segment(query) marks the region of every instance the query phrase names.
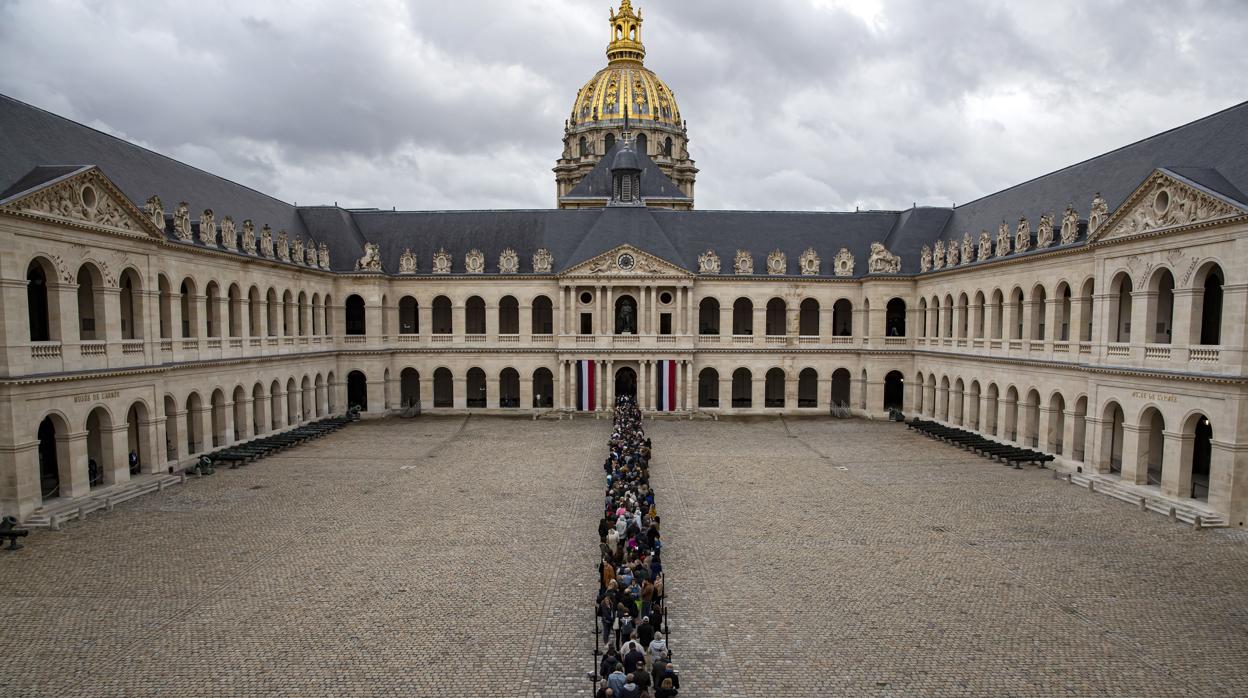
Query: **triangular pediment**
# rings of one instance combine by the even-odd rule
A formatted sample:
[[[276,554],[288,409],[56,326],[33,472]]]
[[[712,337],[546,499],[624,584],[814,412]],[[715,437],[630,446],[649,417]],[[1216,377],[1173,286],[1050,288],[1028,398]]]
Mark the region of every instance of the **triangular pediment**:
[[[148,217],[139,209],[95,166],[77,169],[67,174],[36,183],[22,191],[15,192],[0,201],[0,212],[30,218],[94,229],[101,229],[111,233],[135,237],[164,239],[163,231],[157,229]]]
[[[689,272],[674,264],[629,245],[622,245],[565,270],[560,276],[619,277],[670,277],[675,276],[688,277],[692,276]]]
[[[1089,242],[1106,241],[1148,233],[1212,224],[1248,215],[1248,207],[1232,198],[1165,169],[1158,169],[1143,182],[1111,216],[1090,235]]]

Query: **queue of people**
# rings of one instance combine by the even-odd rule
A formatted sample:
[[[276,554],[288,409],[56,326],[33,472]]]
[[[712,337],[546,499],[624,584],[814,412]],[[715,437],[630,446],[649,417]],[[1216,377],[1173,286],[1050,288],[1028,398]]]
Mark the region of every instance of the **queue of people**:
[[[595,670],[595,698],[669,698],[679,695],[680,678],[668,644],[660,522],[648,470],[653,448],[643,429],[640,409],[632,398],[622,397],[617,403],[607,459],[603,465],[606,477],[605,511],[599,525],[600,546],[599,585],[596,601],[601,641],[606,648]]]

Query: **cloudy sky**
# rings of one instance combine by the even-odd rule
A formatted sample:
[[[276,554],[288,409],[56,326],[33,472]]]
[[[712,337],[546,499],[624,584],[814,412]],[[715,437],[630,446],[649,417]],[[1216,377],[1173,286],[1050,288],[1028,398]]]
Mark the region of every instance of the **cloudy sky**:
[[[698,208],[801,209],[905,208],[915,202],[942,205],[966,201],[1246,100],[1248,3],[1243,0],[1015,0],[634,0],[644,10],[647,65],[672,85],[690,129],[692,155],[699,165]],[[125,0],[0,0],[0,91],[290,201],[407,209],[551,207],[554,203],[553,167],[576,90],[604,64],[609,0]]]

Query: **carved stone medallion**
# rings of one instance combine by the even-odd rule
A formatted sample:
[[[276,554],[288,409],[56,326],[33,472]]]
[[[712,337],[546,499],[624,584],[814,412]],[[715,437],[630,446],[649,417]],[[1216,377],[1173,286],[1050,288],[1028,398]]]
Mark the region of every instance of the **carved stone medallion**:
[[[934,270],[939,270],[943,268],[946,262],[945,245],[944,241],[940,240],[935,243],[932,253],[932,266]]]
[[[175,210],[173,220],[174,230],[175,236],[181,241],[190,243],[193,239],[193,234],[191,220],[189,210],[189,204],[186,202],[180,202]]]
[[[534,254],[532,262],[533,266],[533,272],[541,274],[548,274],[552,272],[553,266],[553,257],[547,248],[541,248]]]
[[[202,212],[199,225],[199,238],[202,243],[209,246],[215,246],[217,242],[217,229],[214,216],[212,209],[207,209]]]
[[[931,248],[925,244],[921,249],[920,270],[922,272],[927,272],[931,270],[933,261],[933,256]]]
[[[1023,252],[1028,251],[1031,247],[1032,232],[1029,220],[1025,217],[1020,217],[1015,236],[1015,242],[1014,246],[1015,252]]]
[[[399,274],[413,274],[417,273],[417,256],[412,252],[410,248],[406,248],[400,258],[399,263]]]
[[[165,216],[162,203],[160,199],[157,195],[153,195],[147,201],[144,207],[144,211],[153,225],[159,230],[165,230],[166,226]]]
[[[842,247],[838,252],[834,258],[833,263],[834,274],[838,277],[853,277],[855,269],[855,261],[854,256],[847,247]]]
[[[515,274],[519,273],[520,265],[519,257],[515,250],[511,248],[505,248],[500,255],[498,265],[500,274]]]
[[[465,256],[465,268],[467,273],[472,274],[482,274],[485,270],[485,258],[483,253],[478,249],[473,248]]]
[[[1060,241],[1063,246],[1075,242],[1078,237],[1079,216],[1072,204],[1068,206],[1064,214],[1060,234]]]
[[[452,269],[452,260],[451,256],[444,248],[440,248],[438,252],[434,255],[432,262],[432,271],[436,274],[450,274]]]
[[[777,249],[769,253],[767,260],[767,271],[769,275],[783,275],[787,274],[787,259],[785,254],[781,250]]]
[[[974,262],[975,248],[970,232],[965,232],[963,237],[961,247],[961,264],[968,264]]]
[[[237,232],[232,217],[227,216],[222,219],[220,227],[220,236],[223,247],[228,250],[235,250],[237,247]]]
[[[330,270],[330,253],[327,243],[321,242],[318,248],[318,265],[322,270]]]
[[[818,276],[821,270],[821,260],[813,247],[804,251],[799,258],[799,266],[801,274],[805,276]],[[843,249],[842,251],[848,251]]]
[[[708,249],[705,253],[699,255],[699,273],[706,274],[719,274],[721,270],[721,262],[719,257],[712,249]]]
[[[996,252],[996,257],[1001,257],[1009,255],[1011,251],[1011,243],[1009,225],[1003,221],[998,228]]]
[[[740,249],[735,253],[734,264],[734,272],[739,275],[746,275],[754,273],[753,259],[751,253],[745,250]]]

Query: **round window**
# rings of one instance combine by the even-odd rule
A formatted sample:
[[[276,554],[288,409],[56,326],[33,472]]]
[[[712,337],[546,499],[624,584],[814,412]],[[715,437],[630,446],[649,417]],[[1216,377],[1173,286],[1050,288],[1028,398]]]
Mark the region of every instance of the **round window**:
[[[659,297],[660,303],[666,305],[671,303],[673,299],[671,292],[662,292]]]
[[[81,199],[84,206],[89,209],[93,209],[96,207],[97,197],[94,188],[88,185],[83,187],[81,191]]]
[[[583,292],[580,296],[580,300],[582,304],[590,304],[593,299],[593,295],[589,292]]]
[[[1163,189],[1156,194],[1154,201],[1154,209],[1157,215],[1163,215],[1168,211],[1170,204],[1170,197],[1169,192]]]

